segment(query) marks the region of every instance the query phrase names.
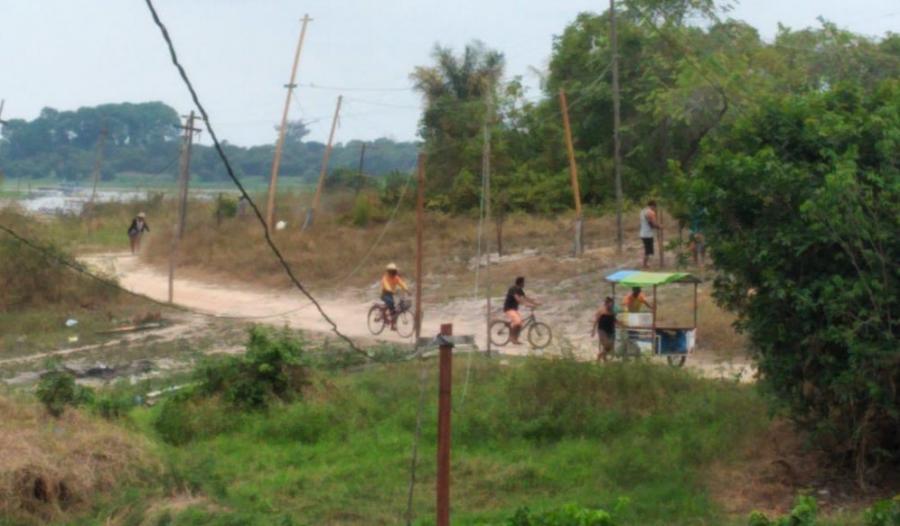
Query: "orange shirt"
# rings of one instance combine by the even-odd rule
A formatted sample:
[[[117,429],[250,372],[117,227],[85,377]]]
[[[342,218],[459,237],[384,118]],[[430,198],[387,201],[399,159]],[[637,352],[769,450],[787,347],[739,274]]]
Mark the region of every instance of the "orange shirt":
[[[639,312],[642,305],[647,305],[648,301],[642,292],[636,297],[631,293],[625,296],[623,303],[624,307],[630,312]]]
[[[398,274],[393,276],[387,273],[384,273],[381,284],[382,293],[395,293],[398,287],[404,291],[408,290],[407,286],[403,279]]]

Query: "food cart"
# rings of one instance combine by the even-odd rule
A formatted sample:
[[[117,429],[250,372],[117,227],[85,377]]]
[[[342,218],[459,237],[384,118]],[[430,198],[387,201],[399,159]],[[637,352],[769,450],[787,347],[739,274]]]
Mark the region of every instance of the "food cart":
[[[627,288],[638,287],[651,290],[651,302],[654,308],[649,312],[618,312],[614,354],[622,357],[635,356],[648,352],[665,357],[670,365],[681,367],[685,363],[687,356],[693,352],[696,343],[698,312],[698,285],[701,281],[691,274],[676,272],[651,272],[632,270],[621,270],[607,276],[604,280],[612,286],[611,296],[616,299],[616,288],[620,285]],[[676,284],[693,285],[693,310],[692,325],[662,324],[658,323],[658,311],[657,290],[659,286]]]

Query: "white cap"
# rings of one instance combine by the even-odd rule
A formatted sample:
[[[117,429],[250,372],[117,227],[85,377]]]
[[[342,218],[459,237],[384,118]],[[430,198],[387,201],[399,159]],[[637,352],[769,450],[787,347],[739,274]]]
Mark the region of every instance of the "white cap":
[[[391,271],[397,271],[398,269],[397,265],[396,264],[392,262],[387,265],[386,270]]]

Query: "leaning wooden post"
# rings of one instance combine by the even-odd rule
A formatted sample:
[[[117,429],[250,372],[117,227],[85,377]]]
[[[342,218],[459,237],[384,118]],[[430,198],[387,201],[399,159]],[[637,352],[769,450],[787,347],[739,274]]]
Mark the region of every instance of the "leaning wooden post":
[[[174,294],[174,275],[178,257],[178,248],[185,229],[190,171],[192,141],[194,132],[202,131],[194,127],[195,113],[191,111],[183,128],[185,132],[181,161],[179,183],[178,222],[174,228],[169,261],[168,292],[168,302],[173,304]]]
[[[319,177],[316,189],[311,206],[308,212],[303,228],[305,230],[313,225],[315,214],[319,205],[322,191],[327,173],[330,156],[332,152],[334,135],[338,122],[343,96],[339,94],[337,101],[330,132],[324,153]]]
[[[450,526],[450,457],[451,447],[450,442],[451,434],[452,352],[453,344],[447,339],[441,339],[439,361],[439,399],[438,422],[437,473],[436,498],[436,520],[437,526]],[[442,324],[440,335],[446,338],[452,336],[452,324]]]
[[[425,182],[425,154],[419,153],[417,161],[417,167],[418,181],[416,211],[416,265],[415,269],[416,277],[415,322],[415,332],[416,342],[418,342],[420,337],[422,321],[423,263],[424,200]]]
[[[491,88],[485,93],[485,114],[483,124],[483,148],[482,155],[484,218],[485,222],[489,222],[491,218],[491,196],[490,173],[491,139],[491,131],[489,123],[492,113],[493,101]],[[491,350],[490,327],[492,319],[490,262],[491,262],[491,252],[489,236],[485,236],[485,262],[486,316],[485,320],[486,338],[486,356],[491,357]]]
[[[566,95],[564,90],[560,88],[559,95],[569,162],[572,190],[574,198],[576,216],[575,221],[575,231],[574,252],[576,257],[583,255],[583,222],[582,207],[577,167],[573,143]]]

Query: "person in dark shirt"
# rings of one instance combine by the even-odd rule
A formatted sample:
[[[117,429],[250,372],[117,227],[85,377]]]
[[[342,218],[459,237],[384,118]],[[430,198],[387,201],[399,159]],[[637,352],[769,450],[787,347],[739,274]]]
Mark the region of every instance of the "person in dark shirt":
[[[532,307],[536,307],[540,304],[527,296],[524,291],[525,278],[520,276],[516,278],[514,285],[508,290],[504,303],[503,309],[510,325],[510,341],[515,345],[521,345],[519,337],[523,324],[522,318],[518,310],[521,304]]]
[[[599,343],[597,361],[607,361],[614,348],[615,335],[616,315],[614,301],[612,297],[607,296],[604,301],[603,305],[598,309],[594,316],[591,335],[598,335]]]
[[[140,249],[141,238],[144,232],[149,232],[150,230],[143,212],[140,212],[133,220],[127,231],[130,240],[131,252],[134,256]]]

